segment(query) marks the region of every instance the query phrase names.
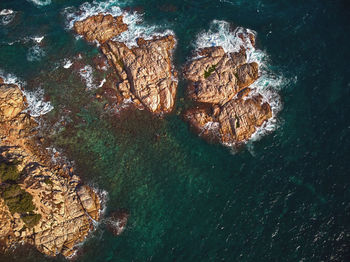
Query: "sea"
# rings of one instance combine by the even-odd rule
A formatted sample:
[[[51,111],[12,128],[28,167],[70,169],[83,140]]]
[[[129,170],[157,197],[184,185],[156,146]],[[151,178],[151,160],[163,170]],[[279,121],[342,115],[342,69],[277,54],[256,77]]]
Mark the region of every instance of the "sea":
[[[59,152],[60,157],[52,159],[72,166],[83,182],[93,187],[104,196],[102,219],[79,248],[73,261],[90,262],[171,262],[251,261],[256,262],[307,262],[350,261],[350,5],[348,0],[70,0],[0,0],[0,74],[7,82],[19,84],[27,98],[29,106],[27,110],[39,123],[38,133],[45,138],[49,152]],[[182,75],[183,68],[198,48],[222,45],[227,52],[237,49],[237,39],[233,36],[238,28],[248,29],[256,35],[256,46],[249,54],[249,60],[259,62],[261,76],[254,86],[273,107],[273,118],[242,145],[224,145],[208,142],[197,135],[183,119],[183,112],[192,104],[186,97],[186,81]],[[112,69],[97,70],[95,61],[102,56],[96,43],[88,43],[71,30],[74,22],[100,12],[123,16],[130,29],[116,38],[131,47],[135,45],[138,37],[151,38],[155,35],[173,34],[177,37],[172,61],[179,74],[175,108],[171,114],[159,116],[137,109],[128,101],[117,105],[107,96],[96,99],[108,74],[114,74]],[[67,261],[63,256],[51,257],[43,255],[33,247],[21,244],[0,256],[0,261],[32,262]],[[104,222],[113,211],[125,209],[130,214],[125,231],[118,238],[108,231]]]

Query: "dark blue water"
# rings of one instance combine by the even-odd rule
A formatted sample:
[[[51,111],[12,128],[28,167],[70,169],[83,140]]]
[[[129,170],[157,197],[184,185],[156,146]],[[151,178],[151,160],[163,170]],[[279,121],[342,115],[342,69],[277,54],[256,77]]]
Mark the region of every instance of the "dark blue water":
[[[193,42],[197,35],[208,28],[214,19],[224,20],[235,26],[247,27],[257,32],[257,47],[269,55],[268,68],[277,76],[282,77],[278,90],[283,106],[278,116],[278,129],[235,152],[220,145],[208,144],[191,132],[181,116],[186,84],[181,78],[175,112],[161,120],[143,111],[127,110],[116,116],[105,112],[103,103],[93,99],[95,91],[87,91],[77,72],[54,68],[66,58],[70,58],[82,53],[87,64],[99,53],[97,48],[75,38],[73,32],[66,29],[66,18],[62,11],[69,6],[79,7],[84,1],[53,0],[49,5],[39,6],[30,1],[0,0],[0,10],[7,8],[17,12],[13,22],[0,26],[0,69],[27,82],[26,90],[42,88],[54,107],[44,118],[46,122],[43,131],[54,146],[60,149],[69,159],[74,160],[77,172],[85,182],[107,191],[109,195],[106,214],[118,208],[127,208],[131,214],[126,231],[119,237],[114,237],[101,225],[82,246],[77,261],[288,261],[350,261],[350,137],[349,105],[350,85],[349,53],[350,5],[348,1],[294,1],[290,0],[270,1],[255,0],[245,1],[226,0],[218,1],[157,1],[153,0],[121,2],[115,1],[110,4],[134,7],[144,13],[144,23],[148,25],[161,25],[174,31],[178,40],[174,62],[179,71],[194,48]],[[65,259],[45,257],[30,247],[22,247],[0,256],[3,261],[60,261]],[[28,61],[28,51],[36,44],[22,39],[33,36],[45,36],[42,48],[45,52],[37,61]],[[63,128],[55,126],[63,115],[69,124]]]

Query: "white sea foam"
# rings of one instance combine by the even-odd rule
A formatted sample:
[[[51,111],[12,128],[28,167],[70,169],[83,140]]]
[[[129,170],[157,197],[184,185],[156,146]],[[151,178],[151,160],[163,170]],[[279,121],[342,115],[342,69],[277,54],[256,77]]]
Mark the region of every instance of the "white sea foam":
[[[22,93],[23,93],[26,98],[28,106],[24,111],[29,113],[32,117],[37,117],[45,114],[49,112],[53,109],[53,107],[50,102],[45,102],[44,99],[44,90],[40,87],[38,88],[34,91],[29,91],[24,89],[26,82],[20,79],[14,75],[12,74],[7,74],[2,70],[0,68],[0,77],[3,78],[5,83],[8,84],[14,84],[21,88]]]
[[[27,1],[31,2],[37,6],[39,7],[44,6],[51,4],[51,0],[27,0]]]
[[[5,16],[11,14],[15,13],[14,12],[13,10],[9,9],[4,9],[0,11],[0,16]]]
[[[93,70],[91,66],[89,65],[87,65],[80,69],[79,73],[82,78],[85,82],[87,89],[90,90],[97,88],[97,87],[98,86],[94,85]]]
[[[215,134],[217,134],[220,126],[218,121],[216,122],[210,121],[208,122],[204,125],[200,134],[201,135],[206,131],[210,131],[214,133]]]
[[[246,36],[250,34],[256,35],[256,32],[252,30],[239,27],[232,31],[229,23],[225,21],[217,20],[213,20],[208,31],[204,31],[200,33],[194,43],[195,47],[199,49],[207,47],[221,46],[226,52],[239,52],[242,47],[246,48],[248,62],[252,62],[259,59],[257,58],[262,55],[260,50],[256,50],[247,36],[247,41],[244,41],[237,35],[242,34]]]
[[[70,68],[73,64],[74,63],[70,60],[66,58],[65,58],[63,62],[63,67],[66,69]]]
[[[40,61],[42,57],[46,55],[45,51],[38,45],[34,45],[33,47],[29,48],[28,52],[27,53],[27,60],[31,62],[36,61]]]
[[[94,192],[98,195],[100,202],[101,208],[99,214],[100,212],[100,217],[104,215],[106,211],[107,207],[107,203],[109,199],[108,191],[100,189],[94,186],[91,186]]]
[[[97,87],[101,88],[104,84],[106,81],[105,77],[101,82],[99,86]]]
[[[40,43],[41,43],[44,38],[44,36],[34,36],[36,37],[31,37],[32,40],[39,44]]]
[[[27,112],[33,117],[38,117],[45,114],[49,112],[53,109],[53,107],[50,102],[48,102],[44,101],[44,90],[41,88],[37,88],[36,90],[32,91],[28,91],[24,89],[22,91],[24,95],[25,95],[27,100],[28,106],[25,112]]]
[[[0,24],[5,25],[9,24],[10,23],[11,23],[15,16],[15,14],[16,12],[10,9],[4,9],[0,11]]]
[[[80,6],[78,10],[76,8],[70,7],[64,9],[63,13],[66,18],[67,24],[67,29],[72,29],[76,21],[80,21],[85,19],[88,17],[101,13],[106,14],[110,14],[113,16],[118,16],[123,15],[123,20],[128,26],[128,30],[122,33],[113,40],[123,42],[130,48],[137,45],[136,40],[141,37],[145,39],[151,39],[155,36],[163,36],[169,34],[175,35],[173,31],[169,30],[165,30],[162,26],[150,25],[145,25],[143,22],[143,15],[139,13],[135,12],[127,12],[121,8],[127,5],[128,1],[109,0],[109,1],[100,2],[94,1],[91,3],[84,3]]]
[[[0,70],[0,77],[3,78],[4,82],[4,83],[9,84],[14,84],[20,87],[22,87],[27,83],[23,81],[16,76],[12,74],[5,73],[1,68]]]
[[[278,75],[269,68],[269,56],[263,51],[255,48],[247,34],[252,34],[256,37],[256,32],[252,30],[239,27],[233,30],[231,28],[229,23],[225,21],[214,20],[211,25],[208,31],[204,31],[199,34],[194,42],[195,48],[198,49],[207,47],[220,46],[227,52],[238,52],[242,47],[246,49],[248,63],[255,62],[259,64],[259,79],[250,86],[252,90],[248,97],[244,98],[246,99],[258,93],[263,96],[263,102],[267,102],[270,104],[272,111],[272,117],[260,127],[256,131],[251,137],[250,141],[255,141],[260,139],[264,135],[273,131],[278,127],[279,121],[277,117],[278,112],[282,109],[282,104],[278,92],[282,87],[286,85],[288,81],[283,77],[285,76]],[[243,34],[245,41],[237,35]],[[226,146],[232,146],[231,144]]]

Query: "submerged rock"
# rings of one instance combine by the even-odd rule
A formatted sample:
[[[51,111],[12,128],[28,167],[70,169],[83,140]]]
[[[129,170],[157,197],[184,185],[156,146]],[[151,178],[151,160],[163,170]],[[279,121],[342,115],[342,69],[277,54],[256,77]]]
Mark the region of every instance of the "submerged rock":
[[[27,243],[33,245],[41,252],[50,256],[61,254],[68,257],[74,254],[77,244],[83,241],[93,227],[94,220],[99,220],[100,212],[100,201],[96,193],[89,187],[81,184],[79,177],[71,174],[60,166],[54,166],[51,162],[51,157],[46,150],[40,147],[35,139],[35,129],[37,125],[33,118],[23,111],[26,107],[25,98],[17,85],[0,84],[0,162],[15,166],[20,177],[10,183],[2,176],[0,188],[0,241],[2,249],[6,249],[18,243]],[[13,197],[9,198],[9,188],[15,189],[29,200],[24,206],[22,202],[16,203],[17,199]]]
[[[200,49],[186,65],[184,71],[184,76],[189,82],[187,92],[189,98],[198,104],[198,106],[187,110],[184,115],[194,129],[205,137],[214,137],[224,144],[235,144],[243,142],[249,139],[259,126],[272,117],[271,107],[263,98],[260,94],[254,92],[248,87],[259,78],[258,64],[255,62],[248,63],[247,58],[246,48],[242,46],[239,51],[230,53],[224,51],[223,47],[219,46]],[[241,37],[244,42],[250,41],[251,45],[254,45],[255,39],[253,34],[242,35],[242,34],[236,37]]]
[[[125,229],[129,215],[128,211],[123,209],[111,213],[111,215],[107,218],[106,223],[107,229],[113,234],[116,236],[120,235]]]
[[[139,107],[143,107],[153,113],[168,113],[173,110],[177,87],[177,75],[172,64],[172,51],[175,46],[175,38],[171,35],[160,37],[153,37],[153,39],[145,40],[141,38],[137,39],[137,47],[130,48],[121,42],[111,40],[111,38],[126,30],[127,26],[122,21],[122,17],[113,18],[115,22],[104,22],[108,16],[108,21],[112,19],[110,15],[104,15],[100,14],[89,18],[85,20],[76,22],[74,26],[76,32],[82,35],[89,41],[97,40],[101,45],[101,50],[106,57],[109,63],[115,70],[118,77],[117,90],[126,101],[130,99]]]

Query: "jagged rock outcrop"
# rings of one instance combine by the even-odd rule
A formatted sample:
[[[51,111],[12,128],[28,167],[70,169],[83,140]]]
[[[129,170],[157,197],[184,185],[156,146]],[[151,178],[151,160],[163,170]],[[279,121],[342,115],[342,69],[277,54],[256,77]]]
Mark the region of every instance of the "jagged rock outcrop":
[[[162,37],[155,37],[151,40],[137,39],[137,47],[130,48],[124,43],[116,41],[110,40],[111,37],[105,35],[116,35],[108,33],[112,31],[109,27],[115,28],[115,24],[121,24],[119,32],[125,31],[122,21],[122,17],[113,18],[120,23],[103,23],[107,16],[99,15],[90,17],[83,21],[76,22],[74,27],[77,33],[83,35],[88,41],[97,40],[101,45],[101,50],[106,57],[109,63],[115,70],[118,77],[117,90],[124,99],[130,99],[139,107],[143,107],[153,113],[168,113],[173,110],[177,87],[177,75],[173,68],[172,61],[172,51],[175,46],[175,36],[169,35]],[[103,37],[98,36],[103,35]]]
[[[224,144],[236,144],[248,140],[255,131],[259,127],[272,116],[271,107],[263,98],[260,94],[254,92],[248,87],[258,79],[259,75],[258,64],[255,62],[248,62],[247,59],[246,47],[242,46],[238,52],[228,53],[221,47],[210,47],[201,49],[195,54],[193,59],[186,64],[184,71],[184,76],[189,82],[187,91],[188,97],[197,103],[197,106],[186,111],[184,116],[196,130],[198,132],[205,137],[214,137]],[[243,43],[250,42],[250,46],[254,46],[255,40],[254,35],[249,33],[245,34],[241,34],[237,37],[241,38]]]
[[[83,185],[78,177],[59,166],[52,166],[51,157],[46,150],[37,145],[35,139],[35,129],[37,125],[33,118],[23,111],[26,107],[26,101],[20,89],[15,85],[0,84],[0,162],[15,163],[21,178],[16,182],[22,191],[30,194],[35,208],[31,212],[31,216],[40,218],[32,228],[24,220],[25,214],[11,211],[4,198],[3,188],[6,187],[6,181],[1,181],[0,193],[0,245],[3,250],[17,243],[27,243],[33,245],[41,252],[50,256],[54,256],[60,253],[67,257],[72,255],[76,249],[76,245],[85,239],[89,232],[93,227],[94,220],[99,220],[100,212],[100,204],[99,197],[90,187]]]
[[[74,28],[76,32],[84,37],[88,41],[92,41],[96,40],[100,43],[104,43],[114,37],[127,30],[127,25],[123,23],[123,16],[115,17],[111,15],[106,15],[100,14],[93,16],[89,17],[82,21],[78,21],[74,24]]]

